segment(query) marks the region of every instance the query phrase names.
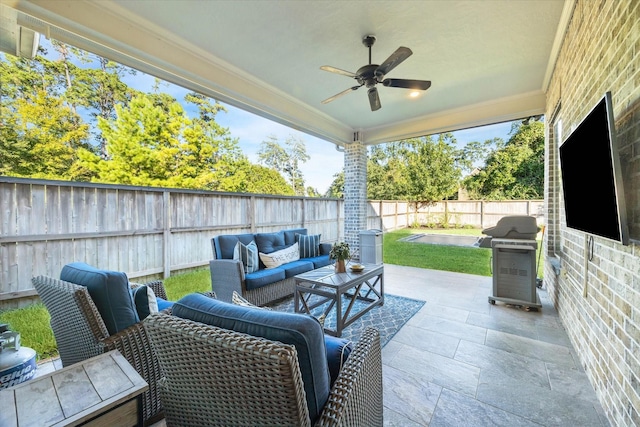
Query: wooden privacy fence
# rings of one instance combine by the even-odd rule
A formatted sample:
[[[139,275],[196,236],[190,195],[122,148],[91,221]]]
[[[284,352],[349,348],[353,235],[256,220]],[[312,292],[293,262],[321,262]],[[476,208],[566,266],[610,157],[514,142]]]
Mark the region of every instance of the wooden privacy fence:
[[[31,277],[39,275],[58,277],[62,267],[69,262],[81,261],[100,268],[126,272],[131,279],[138,281],[168,276],[176,272],[207,266],[212,256],[210,239],[215,235],[275,231],[286,228],[304,227],[312,234],[321,234],[324,242],[334,242],[344,237],[344,209],[342,199],[277,196],[68,182],[0,177],[0,309],[29,305],[37,294],[31,284]],[[513,214],[534,214],[541,202],[442,202],[415,210],[411,203],[395,201],[369,201],[366,228],[387,231],[406,227],[418,222],[433,222],[435,217],[447,218],[450,224],[462,223],[485,227],[494,224],[501,216]]]
[[[228,234],[276,231],[285,228],[307,227],[309,233],[322,234],[322,241],[335,242],[343,232],[342,200],[213,192],[37,180],[0,177],[0,308],[14,307],[29,304],[37,294],[31,284],[31,277],[39,275],[58,277],[62,267],[69,262],[82,261],[100,268],[126,272],[129,278],[142,281],[154,277],[167,277],[173,272],[206,266],[212,257],[211,238],[217,234]]]
[[[368,201],[368,227],[388,231],[417,225],[440,226],[445,224],[450,227],[463,226],[471,226],[477,228],[487,228],[495,225],[501,217],[512,215],[528,215],[536,217],[539,225],[544,223],[544,200],[471,201],[463,201],[454,200],[432,203],[424,203],[416,204],[404,201]]]

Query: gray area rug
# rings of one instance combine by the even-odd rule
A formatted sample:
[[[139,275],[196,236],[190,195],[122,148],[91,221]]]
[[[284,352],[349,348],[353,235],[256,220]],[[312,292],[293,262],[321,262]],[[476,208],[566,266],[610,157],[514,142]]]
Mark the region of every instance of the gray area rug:
[[[358,341],[363,331],[368,327],[376,328],[380,332],[381,344],[384,347],[387,343],[413,315],[419,311],[425,303],[425,301],[418,300],[387,294],[385,294],[384,305],[375,307],[367,313],[343,330],[342,338],[350,340],[354,343]],[[293,297],[274,303],[271,308],[278,311],[293,312],[294,310]],[[330,328],[335,327],[335,306],[325,320],[325,325]],[[312,314],[316,316],[321,315],[324,310],[325,304],[314,309]],[[365,303],[358,301],[354,305],[353,311],[357,312]],[[342,304],[344,309],[348,304],[346,298]]]

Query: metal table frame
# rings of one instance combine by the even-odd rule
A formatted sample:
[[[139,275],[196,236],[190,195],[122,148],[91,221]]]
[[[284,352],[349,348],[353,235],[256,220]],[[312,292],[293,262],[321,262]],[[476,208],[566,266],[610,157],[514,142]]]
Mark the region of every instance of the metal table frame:
[[[323,267],[294,277],[295,281],[294,306],[296,312],[311,314],[311,310],[326,303],[328,301],[332,301],[324,311],[324,317],[328,316],[335,306],[336,329],[324,328],[325,333],[335,336],[340,337],[344,329],[376,306],[384,304],[384,268],[382,264],[365,264],[364,270],[360,272],[348,271],[344,273],[336,273],[333,266]],[[366,301],[370,303],[355,313],[351,313],[356,300]],[[344,313],[342,313],[343,304],[342,297],[348,297],[348,304]],[[310,303],[311,295],[321,296],[318,300]]]

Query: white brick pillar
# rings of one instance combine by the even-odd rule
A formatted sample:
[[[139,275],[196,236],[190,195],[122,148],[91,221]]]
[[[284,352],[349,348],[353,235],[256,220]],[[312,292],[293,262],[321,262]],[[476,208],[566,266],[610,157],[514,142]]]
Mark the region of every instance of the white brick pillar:
[[[344,229],[345,241],[349,244],[352,249],[352,256],[357,254],[359,258],[359,231],[366,229],[367,223],[367,150],[365,145],[360,141],[355,141],[345,145],[344,172],[345,172],[344,193]]]

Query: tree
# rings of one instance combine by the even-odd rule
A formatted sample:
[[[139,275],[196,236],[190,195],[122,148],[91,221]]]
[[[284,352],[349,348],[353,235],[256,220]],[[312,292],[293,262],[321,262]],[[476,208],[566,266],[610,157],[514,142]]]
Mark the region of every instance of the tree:
[[[343,170],[341,172],[334,174],[334,179],[331,184],[326,193],[325,192],[325,197],[342,198],[344,197],[344,179],[345,179]]]
[[[492,200],[509,199],[533,199],[542,198],[544,193],[544,125],[541,121],[529,121],[525,123],[517,123],[512,131],[513,135],[506,144],[489,155],[486,164],[475,173],[465,178],[463,184],[472,198]]]
[[[227,181],[219,190],[224,191],[241,192],[262,194],[285,195],[294,196],[293,190],[281,174],[275,170],[264,166],[250,163],[245,156],[240,160],[233,163],[229,173],[233,178],[233,184],[229,185],[231,181]]]
[[[217,189],[224,178],[225,171],[217,170],[214,155],[216,149],[215,142],[206,136],[206,131],[197,123],[192,122],[186,115],[181,105],[175,101],[163,106],[153,105],[152,98],[142,95],[138,95],[132,99],[128,107],[116,105],[116,120],[107,120],[100,117],[98,126],[107,142],[106,147],[108,156],[106,160],[87,150],[80,150],[79,170],[85,175],[89,175],[94,181],[138,185],[161,186],[186,188]]]
[[[290,135],[284,142],[284,147],[281,146],[276,136],[270,135],[267,141],[262,141],[258,156],[259,162],[268,166],[283,174],[288,181],[296,195],[304,195],[305,190],[303,174],[300,170],[299,164],[307,161],[310,157],[306,152],[306,148],[303,140]]]
[[[370,157],[367,168],[368,176],[368,198],[373,199],[392,199],[407,200],[419,202],[430,202],[442,200],[455,194],[460,176],[460,168],[456,163],[456,155],[455,140],[451,133],[439,134],[436,141],[430,136],[415,138],[373,147],[370,153]]]

